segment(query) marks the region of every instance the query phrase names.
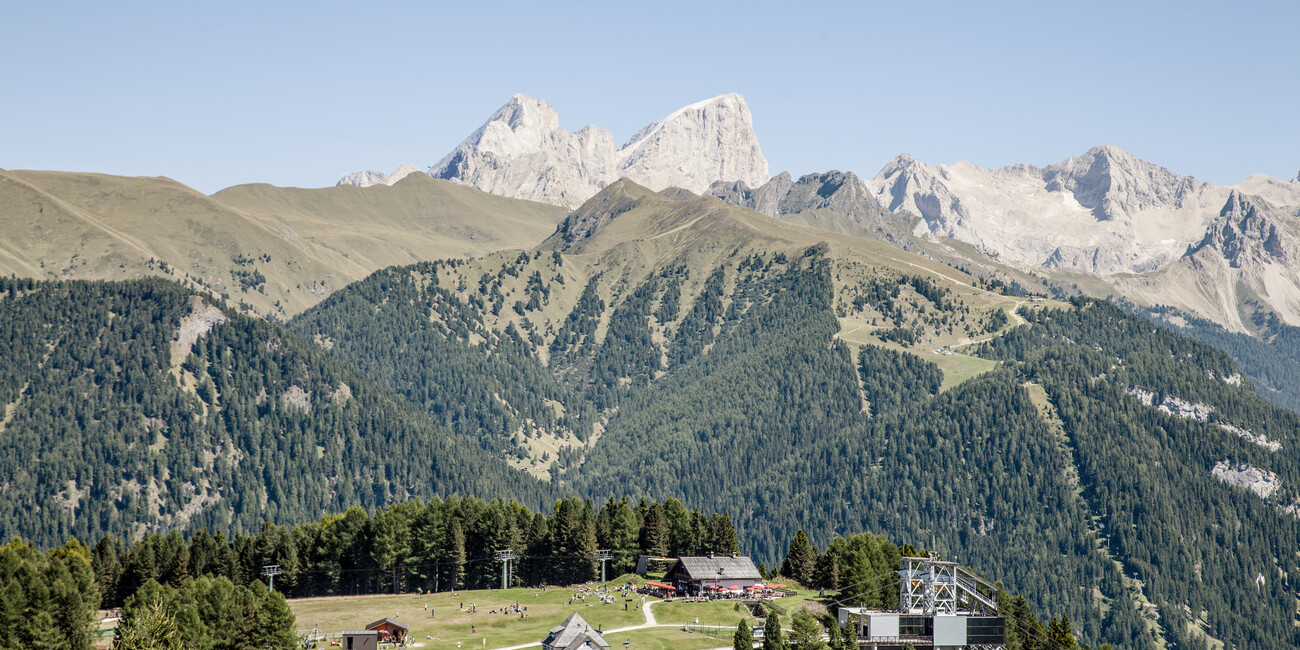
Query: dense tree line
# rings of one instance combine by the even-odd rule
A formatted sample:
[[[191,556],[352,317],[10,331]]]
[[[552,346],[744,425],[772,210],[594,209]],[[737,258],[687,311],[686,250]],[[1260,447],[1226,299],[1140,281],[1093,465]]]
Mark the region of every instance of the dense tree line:
[[[944,376],[938,366],[913,355],[899,352],[876,346],[861,346],[858,353],[859,374],[862,380],[864,397],[873,412],[884,412],[896,409],[907,403],[937,394]]]
[[[124,607],[124,618],[117,631],[117,647],[179,647],[221,650],[247,647],[248,642],[287,650],[295,646],[294,620],[284,596],[294,597],[499,587],[501,566],[493,559],[495,550],[511,548],[520,556],[510,578],[513,585],[571,584],[599,578],[596,549],[612,550],[611,577],[631,572],[641,554],[672,555],[736,554],[740,550],[736,530],[727,513],[706,514],[685,508],[680,501],[608,500],[600,506],[576,497],[557,500],[549,513],[533,512],[517,502],[452,497],[405,501],[370,513],[357,507],[291,528],[265,522],[257,533],[228,536],[200,530],[186,538],[175,528],[167,533],[150,532],[132,543],[105,535],[92,549],[74,539],[45,553],[20,540],[0,548],[0,643],[5,647],[80,649],[90,647],[94,611],[99,607]],[[275,577],[275,591],[267,590],[261,568],[272,563],[284,571]],[[185,645],[167,646],[169,639]]]
[[[74,538],[62,546],[43,552],[17,539],[0,548],[0,647],[59,650],[89,647],[94,610],[100,605],[100,596],[88,549]]]
[[[533,512],[517,502],[451,497],[405,501],[370,513],[357,507],[291,528],[265,522],[258,533],[230,537],[201,530],[186,538],[177,531],[147,534],[132,543],[105,536],[86,555],[105,603],[119,606],[150,583],[183,590],[188,581],[205,576],[227,580],[235,586],[250,587],[262,579],[261,567],[274,564],[284,571],[274,579],[277,591],[294,597],[499,587],[502,566],[493,559],[496,550],[511,549],[521,557],[513,570],[513,585],[574,584],[599,577],[596,549],[609,549],[613,556],[609,577],[633,571],[640,554],[667,556],[739,553],[736,529],[726,513],[708,515],[685,507],[678,499],[633,502],[610,499],[599,506],[577,497],[558,500],[549,513]]]
[[[173,358],[171,350],[183,320],[208,308],[201,296],[159,279],[119,282],[48,282],[0,279],[0,418],[0,470],[7,488],[0,492],[0,534],[26,537],[43,546],[61,543],[71,536],[94,540],[105,533],[128,537],[142,528],[202,528],[227,532],[254,529],[264,520],[288,523],[355,506],[373,508],[407,499],[464,491],[515,498],[534,506],[547,500],[547,489],[429,419],[425,412],[368,379],[364,374],[274,324],[228,312],[208,311],[211,330]]]
[[[657,284],[653,278],[638,287],[612,310],[606,334],[593,360],[590,381],[592,402],[599,408],[606,409],[616,406],[620,395],[649,384],[661,367],[662,350],[654,341],[649,322]]]
[[[294,617],[283,595],[256,581],[246,586],[235,584],[224,576],[214,578],[205,575],[195,578],[186,578],[177,586],[165,586],[149,580],[127,598],[120,622],[115,632],[113,647],[122,650],[194,649],[199,650],[241,650],[247,648],[269,648],[273,650],[292,650],[300,647]]]
[[[1296,500],[1300,474],[1293,452],[1271,451],[1218,426],[1225,423],[1281,443],[1283,450],[1294,450],[1300,442],[1300,416],[1270,404],[1246,385],[1225,381],[1238,373],[1225,353],[1123,313],[1111,304],[1079,300],[1075,309],[1026,312],[1030,324],[986,345],[984,353],[994,358],[1024,360],[1018,368],[1023,377],[1043,384],[1063,422],[1089,513],[1101,519],[1103,544],[1146,584],[1147,594],[1160,609],[1163,630],[1178,645],[1200,643],[1188,630],[1189,616],[1204,620],[1216,636],[1238,647],[1285,647],[1300,644],[1300,635],[1292,624],[1294,596],[1290,578],[1300,576],[1300,564],[1292,554],[1276,554],[1275,549],[1298,546],[1297,517],[1280,509]],[[1274,474],[1284,487],[1267,498],[1221,483],[1210,470],[1224,460],[1246,464]],[[1129,394],[1134,387],[1156,393],[1157,405],[1165,395],[1212,409],[1206,422],[1156,410]]]
[[[1228,331],[1214,322],[1164,307],[1144,308],[1128,303],[1120,302],[1121,308],[1141,316],[1179,335],[1190,337],[1219,349],[1230,355],[1244,375],[1248,376],[1261,395],[1277,405],[1295,411],[1300,411],[1300,328],[1281,323],[1272,313],[1260,318],[1256,325],[1260,331],[1260,336]]]

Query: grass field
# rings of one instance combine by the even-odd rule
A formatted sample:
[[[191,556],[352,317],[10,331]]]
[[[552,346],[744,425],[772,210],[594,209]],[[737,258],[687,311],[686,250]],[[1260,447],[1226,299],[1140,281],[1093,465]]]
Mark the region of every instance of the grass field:
[[[545,591],[518,588],[506,590],[485,590],[425,595],[411,594],[309,598],[289,600],[300,631],[316,629],[329,634],[360,628],[383,617],[392,617],[409,626],[416,646],[437,649],[460,648],[500,648],[540,642],[550,629],[575,612],[599,629],[612,630],[646,624],[645,613],[637,608],[640,596],[619,597],[613,605],[602,605],[594,595],[570,604],[573,591],[557,587]],[[695,603],[649,600],[658,626],[610,634],[606,639],[616,648],[628,640],[630,649],[681,648],[687,650],[730,646],[731,631],[721,631],[716,635],[683,631],[683,625],[714,626],[734,628],[739,620],[755,621],[742,606],[738,612],[734,601]],[[801,592],[798,596],[780,599],[781,606],[793,610],[814,594]],[[527,618],[501,612],[514,603],[526,609]],[[476,603],[477,612],[461,610]]]

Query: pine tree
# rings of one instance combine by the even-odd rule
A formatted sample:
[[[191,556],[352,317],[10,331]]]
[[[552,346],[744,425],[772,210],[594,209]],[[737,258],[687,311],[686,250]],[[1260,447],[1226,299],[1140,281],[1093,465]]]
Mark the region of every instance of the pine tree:
[[[711,551],[716,554],[734,556],[739,554],[739,545],[736,530],[729,514],[725,512],[721,514],[713,514],[710,520],[711,530]]]
[[[643,530],[642,550],[649,555],[664,556],[668,554],[669,540],[669,531],[663,507],[657,502],[653,502],[649,507],[645,515]]]
[[[459,519],[453,519],[450,529],[450,561],[452,565],[452,590],[462,588],[465,583],[467,557],[465,543],[465,535]]]
[[[692,554],[696,546],[690,514],[679,500],[675,498],[669,498],[664,502],[663,509],[669,536],[668,547],[668,554],[673,557]]]
[[[818,553],[802,529],[800,529],[790,544],[781,569],[781,574],[805,586],[812,584]]]
[[[184,650],[185,642],[177,625],[174,616],[163,602],[156,601],[146,605],[131,616],[124,619],[117,629],[113,647],[117,650]]]
[[[826,627],[828,636],[828,643],[830,650],[841,650],[841,646],[843,641],[843,635],[837,619],[830,618]]]
[[[120,602],[117,598],[117,586],[121,576],[122,569],[118,556],[118,544],[106,534],[96,544],[92,552],[91,560],[96,582],[101,590],[101,598],[104,605],[115,605]]]
[[[750,623],[746,620],[741,620],[738,624],[737,628],[733,636],[733,646],[734,650],[753,650],[753,645],[754,641]]]
[[[606,576],[611,578],[634,570],[639,549],[637,521],[637,516],[625,499],[615,505],[610,525],[611,528],[609,546],[614,557],[612,576]]]
[[[285,599],[280,593],[262,588],[265,592],[261,598],[256,616],[258,643],[277,650],[294,650],[297,644],[295,633],[295,618]],[[255,583],[255,591],[261,584]]]
[[[784,638],[784,634],[781,628],[781,623],[779,614],[774,610],[767,616],[764,627],[764,636],[762,646],[763,650],[789,650],[789,647]]]
[[[578,557],[578,573],[577,577],[579,581],[586,581],[596,579],[599,575],[599,565],[596,559],[597,544],[594,514],[589,507],[583,510],[579,524],[579,532],[578,545],[575,550]]]
[[[1047,630],[1047,636],[1055,647],[1066,648],[1077,648],[1078,644],[1072,632],[1068,616],[1063,615],[1059,620],[1054,616],[1050,621]]]
[[[801,608],[792,615],[792,630],[789,642],[790,650],[826,650],[826,644],[821,640],[822,626],[811,613]]]

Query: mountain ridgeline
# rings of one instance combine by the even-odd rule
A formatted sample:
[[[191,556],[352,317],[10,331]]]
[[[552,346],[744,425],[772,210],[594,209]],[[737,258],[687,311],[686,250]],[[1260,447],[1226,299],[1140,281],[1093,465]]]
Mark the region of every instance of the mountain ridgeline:
[[[372,510],[457,494],[517,501],[532,511],[563,493],[603,502],[625,496],[727,515],[748,553],[774,567],[799,529],[825,549],[839,536],[870,530],[899,541],[912,540],[989,572],[1043,611],[1067,614],[1083,641],[1147,647],[1215,638],[1239,648],[1300,646],[1295,620],[1296,549],[1300,491],[1300,418],[1263,400],[1227,354],[1099,302],[1044,300],[852,232],[821,230],[686,192],[657,192],[619,180],[567,215],[537,248],[384,268],[330,296],[284,325],[242,316],[213,298],[160,279],[113,282],[1,280],[0,443],[6,481],[0,493],[0,525],[45,546],[110,534],[132,539],[168,529],[251,532],[264,522],[299,525],[354,506]],[[852,590],[854,576],[836,552],[820,568],[817,583]],[[377,555],[377,576],[398,560]]]

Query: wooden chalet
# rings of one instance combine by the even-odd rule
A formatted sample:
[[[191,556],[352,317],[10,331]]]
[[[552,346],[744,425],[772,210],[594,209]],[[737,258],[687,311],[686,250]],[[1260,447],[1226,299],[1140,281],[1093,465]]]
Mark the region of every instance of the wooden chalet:
[[[367,625],[365,629],[369,631],[377,632],[378,640],[382,642],[403,643],[409,634],[409,627],[406,625],[392,618],[384,618]]]
[[[751,558],[744,556],[713,556],[711,557],[682,557],[670,568],[665,576],[664,582],[674,586],[678,591],[692,595],[726,591],[742,592],[747,588],[760,584],[763,578]]]

